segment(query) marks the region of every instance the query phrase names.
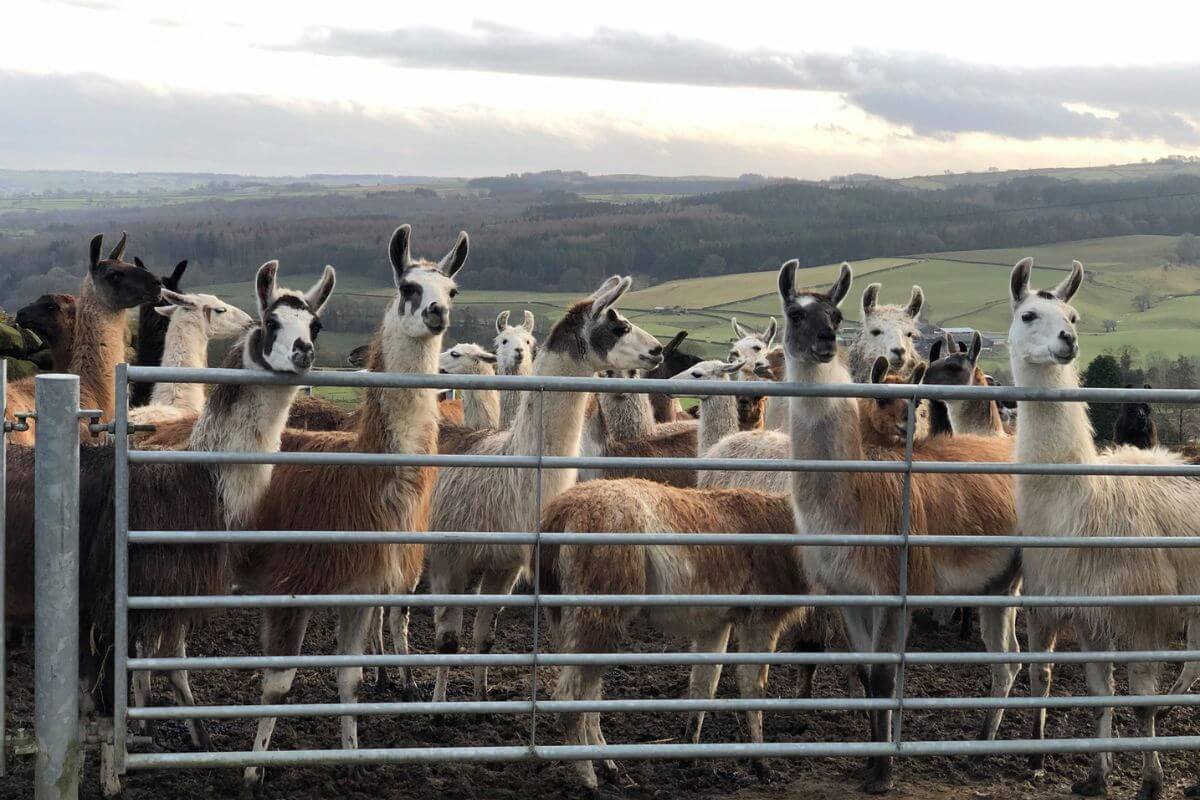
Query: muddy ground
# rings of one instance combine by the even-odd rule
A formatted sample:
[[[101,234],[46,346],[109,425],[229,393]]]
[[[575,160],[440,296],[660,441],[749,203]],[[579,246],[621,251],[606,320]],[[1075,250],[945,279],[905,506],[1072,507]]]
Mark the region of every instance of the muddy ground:
[[[483,799],[580,797],[570,764],[448,764],[372,766],[354,778],[338,767],[271,769],[260,797],[268,798]],[[857,798],[859,763],[852,759],[772,760],[773,782],[763,785],[745,762],[717,761],[686,765],[675,762],[624,762],[622,796],[630,798]],[[1069,796],[1071,783],[1085,776],[1086,756],[1050,756],[1045,777],[1031,781],[1024,758],[993,756],[972,770],[963,758],[920,758],[898,763],[896,798],[1036,798]],[[517,745],[528,743],[528,716],[454,716],[438,719],[419,716],[361,718],[359,728],[361,747]],[[128,799],[236,797],[241,787],[238,770],[222,769],[129,774],[125,784]],[[857,741],[866,736],[866,723],[860,712],[767,713],[767,742]],[[662,698],[685,695],[687,667],[610,669],[605,682],[607,697]],[[224,614],[192,638],[195,655],[257,654],[257,616],[253,611]],[[986,695],[987,667],[910,667],[907,693],[922,696]],[[683,714],[611,714],[603,722],[609,744],[680,740]],[[192,672],[192,684],[199,703],[254,703],[259,698],[256,672]],[[905,739],[973,739],[982,716],[976,712],[906,713]],[[339,742],[337,719],[280,719],[272,749],[334,748]],[[9,728],[32,725],[32,651],[24,646],[12,653]],[[299,672],[290,702],[337,702],[337,688],[332,670]],[[519,608],[503,615],[494,652],[519,652],[530,644],[532,614]],[[1166,797],[1178,797],[1194,780],[1196,762],[1192,753],[1165,753]],[[215,750],[249,750],[253,719],[209,723]],[[1139,784],[1140,756],[1117,753],[1109,796],[1134,797]],[[1092,724],[1089,710],[1051,711],[1046,735],[1054,738],[1087,735]],[[529,693],[529,672],[524,668],[493,669],[493,699],[522,699]],[[2,800],[32,797],[32,757],[19,757],[0,786]],[[702,737],[707,743],[743,739],[743,724],[735,714],[709,714]],[[963,649],[953,631],[935,631],[919,623],[909,648],[918,652]],[[154,732],[155,746],[163,752],[192,750],[183,722],[164,722]],[[305,650],[312,653],[333,653],[333,616],[324,613],[313,620]],[[628,642],[642,651],[681,651],[687,643],[664,638],[636,624]],[[432,652],[431,612],[415,609],[410,633],[414,652]],[[1057,695],[1086,693],[1081,665],[1059,666],[1053,691]],[[1160,734],[1200,733],[1200,709],[1177,709]],[[1001,739],[1027,736],[1032,711],[1009,711],[1000,730]],[[843,696],[845,691],[839,669],[821,668],[816,683],[817,696]],[[796,677],[794,666],[772,670],[769,695],[789,697]],[[460,669],[452,674],[451,698],[468,699],[471,690],[469,670]],[[88,756],[82,796],[99,799],[95,755]],[[1118,735],[1137,735],[1132,712],[1119,708],[1115,724]],[[559,743],[557,724],[544,719],[538,741]],[[171,703],[168,684],[160,676],[155,682],[156,703]],[[719,686],[719,696],[737,696],[733,676],[728,670]],[[432,669],[417,671],[426,698],[432,687]],[[1027,673],[1022,670],[1014,693],[1028,694]],[[363,699],[400,699],[373,694],[369,676]],[[544,669],[541,686],[552,686],[555,669]],[[1119,691],[1124,691],[1124,671],[1118,671]],[[1168,666],[1164,680],[1172,679],[1176,668]],[[964,649],[983,649],[976,639]]]

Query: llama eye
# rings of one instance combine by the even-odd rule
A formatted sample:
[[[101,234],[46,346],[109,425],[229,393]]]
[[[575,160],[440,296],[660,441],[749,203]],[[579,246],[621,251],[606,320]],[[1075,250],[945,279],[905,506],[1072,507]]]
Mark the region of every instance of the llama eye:
[[[907,334],[908,338],[914,338],[916,334],[913,332],[908,332]]]
[[[700,378],[702,377],[702,373],[698,371],[693,371],[691,375],[695,378]]]
[[[754,352],[760,352],[763,348],[759,345],[754,345],[753,348],[752,348]]]
[[[838,310],[834,310],[831,316],[832,323],[836,326],[840,325],[843,320],[843,314]]]
[[[450,298],[454,298],[458,295],[458,290],[456,289],[451,289],[449,292],[449,296]]]
[[[1021,318],[1023,322],[1027,323],[1031,323],[1037,319],[1037,314],[1031,311],[1027,311],[1022,314]]]
[[[216,308],[215,307],[214,312],[218,314],[222,314],[226,313],[227,309],[225,308]]]
[[[506,345],[508,344],[508,340],[507,339],[503,339],[502,341],[502,345]]]
[[[323,327],[321,321],[318,319],[314,318],[310,325],[310,337],[315,340]]]
[[[875,336],[879,336],[881,334],[881,330],[876,328],[870,331],[871,335]]]
[[[452,351],[450,354],[452,358],[459,358],[460,356],[459,352]]]

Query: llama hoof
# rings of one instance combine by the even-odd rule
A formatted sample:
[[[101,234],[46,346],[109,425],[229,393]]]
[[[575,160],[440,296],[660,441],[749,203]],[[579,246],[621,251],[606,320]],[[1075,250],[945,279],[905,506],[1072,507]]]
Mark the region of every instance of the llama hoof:
[[[419,702],[423,699],[421,691],[417,684],[413,682],[402,687],[400,694],[402,700],[406,702]]]
[[[880,776],[868,779],[863,785],[862,790],[865,794],[880,795],[885,794],[891,791],[894,785],[893,779],[889,776]]]
[[[620,786],[620,777],[618,769],[614,763],[606,763],[602,762],[600,766],[600,777],[602,782],[611,786]]]
[[[210,752],[212,748],[210,736],[206,728],[199,725],[193,738],[193,743],[196,749],[201,752]]]
[[[1162,780],[1160,779],[1143,781],[1136,796],[1138,800],[1159,800],[1162,793]]]
[[[1183,789],[1183,793],[1185,797],[1200,797],[1200,782],[1199,782]]]
[[[1092,797],[1103,796],[1107,795],[1107,790],[1106,781],[1103,777],[1090,776],[1084,780],[1076,782],[1072,785],[1072,792],[1079,795]]]
[[[752,768],[758,781],[762,783],[771,783],[773,778],[773,772],[765,760],[757,759],[752,761]]]
[[[1032,777],[1040,778],[1045,775],[1045,754],[1033,754],[1028,757],[1027,765]]]
[[[362,765],[352,764],[345,766],[342,772],[345,780],[353,782],[359,781],[365,778],[367,774],[366,768]]]

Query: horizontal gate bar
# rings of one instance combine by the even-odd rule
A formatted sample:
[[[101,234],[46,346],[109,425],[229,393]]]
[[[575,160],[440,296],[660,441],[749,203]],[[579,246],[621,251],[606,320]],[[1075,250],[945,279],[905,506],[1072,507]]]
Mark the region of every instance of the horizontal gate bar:
[[[516,456],[512,455],[400,454],[343,452],[130,450],[130,463],[227,464],[307,464],[361,466],[419,466],[548,469],[582,468],[597,469],[682,469],[769,472],[793,471],[818,472],[903,473],[909,470],[904,461],[720,458]],[[1200,476],[1200,465],[1123,464],[1109,463],[1036,464],[1012,462],[966,462],[914,461],[911,472],[923,474],[1096,475],[1119,476]]]
[[[378,716],[436,714],[524,714],[533,711],[534,703],[526,701],[513,701],[323,703],[258,705],[168,706],[129,709],[129,718],[151,720],[230,719],[273,717]],[[895,710],[901,706],[898,699],[848,698],[811,698],[617,699],[582,701],[541,700],[536,703],[537,711],[548,713],[648,713],[704,711],[735,712],[758,710],[773,712]],[[1049,708],[1054,709],[1125,707],[1200,706],[1200,695],[1024,697],[905,697],[904,709],[914,711]]]
[[[451,747],[337,750],[254,751],[128,754],[127,765],[129,769],[265,766],[309,766],[325,764],[412,763],[452,761],[594,760],[599,759],[633,760],[711,758],[756,758],[908,756],[1057,753],[1121,752],[1188,750],[1200,748],[1200,735],[1120,738],[968,741],[911,741],[898,744],[855,742],[833,743],[806,742],[767,744],[632,744],[628,745]]]
[[[807,606],[820,607],[900,607],[907,601],[908,606],[928,608],[950,607],[1049,608],[1104,607],[1200,607],[1200,595],[1100,595],[1090,596],[930,595],[831,595],[642,594],[557,594],[536,596],[528,594],[499,595],[465,594],[429,595],[328,594],[324,595],[211,595],[185,596],[130,596],[127,605],[132,610],[213,609],[218,608],[323,608],[377,606],[400,607],[644,607],[725,607],[742,608]]]
[[[475,666],[532,666],[535,661],[531,653],[493,654],[328,655],[312,656],[239,656],[136,658],[128,660],[129,669],[158,671],[228,669],[311,669],[349,667],[440,666],[458,667]],[[756,653],[539,653],[536,662],[538,666],[660,666],[708,664],[767,664],[772,665],[809,664],[900,664],[900,654],[894,653],[830,652]],[[1170,662],[1200,661],[1200,650],[1132,650],[1124,651],[1044,652],[907,652],[903,660],[910,665],[942,665],[1043,664]]]
[[[1056,389],[1009,386],[949,386],[922,384],[798,384],[786,381],[768,382],[689,381],[685,384],[667,379],[630,379],[553,376],[493,376],[337,371],[315,370],[296,376],[257,370],[129,366],[126,375],[131,382],[155,382],[346,387],[488,389],[534,391],[566,391],[600,393],[662,393],[682,396],[719,395],[802,397],[921,398],[948,400],[999,400],[1115,403],[1132,402],[1200,404],[1200,391],[1175,389],[1065,388]]]
[[[901,546],[905,541],[901,535],[841,534],[802,534],[615,532],[550,532],[539,534],[528,532],[448,532],[434,531],[394,532],[332,531],[129,531],[129,542],[141,544],[289,543],[386,544],[416,543],[427,544],[534,544],[539,541],[547,545],[570,544],[696,545],[863,546]],[[1200,548],[1200,536],[1117,536],[931,535],[913,534],[907,538],[911,547],[1132,548]]]

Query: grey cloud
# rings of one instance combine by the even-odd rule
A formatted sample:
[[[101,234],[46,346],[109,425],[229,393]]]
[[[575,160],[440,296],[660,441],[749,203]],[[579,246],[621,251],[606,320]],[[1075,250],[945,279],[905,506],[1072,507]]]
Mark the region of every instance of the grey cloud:
[[[1200,64],[1184,64],[1148,67],[1072,67],[1032,68],[977,65],[926,54],[858,52],[841,55],[760,50],[741,51],[703,40],[601,28],[589,35],[551,36],[484,22],[463,31],[421,27],[390,31],[323,29],[311,31],[289,48],[332,56],[351,56],[382,61],[399,67],[468,70],[514,74],[721,87],[837,92],[865,111],[930,137],[984,131],[1021,140],[1047,137],[1160,138],[1172,144],[1197,144],[1200,134],[1188,117],[1200,114]],[[1090,104],[1117,114],[1116,118],[1071,110],[1063,104]]]

